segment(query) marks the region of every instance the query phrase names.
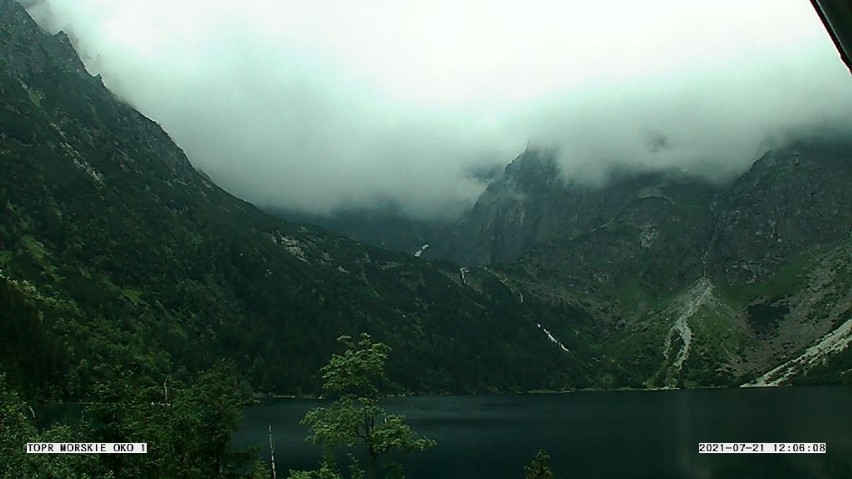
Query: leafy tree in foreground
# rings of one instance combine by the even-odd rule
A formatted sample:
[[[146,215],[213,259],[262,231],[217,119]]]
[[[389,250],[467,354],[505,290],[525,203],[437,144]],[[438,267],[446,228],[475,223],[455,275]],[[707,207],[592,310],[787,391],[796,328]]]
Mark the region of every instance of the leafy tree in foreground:
[[[17,479],[21,478],[42,479],[62,478],[67,479],[91,479],[96,478],[109,479],[114,477],[100,466],[97,457],[93,455],[79,454],[26,454],[25,446],[29,442],[78,442],[77,432],[74,428],[64,425],[55,425],[40,433],[34,425],[34,412],[7,383],[4,373],[0,371],[0,479]]]
[[[238,427],[247,398],[230,366],[220,362],[187,386],[179,385],[165,397],[161,389],[146,387],[148,379],[118,370],[112,372],[108,381],[98,385],[96,399],[86,407],[81,420],[68,424],[56,424],[42,432],[35,427],[34,412],[8,384],[4,374],[0,370],[0,479],[24,478],[43,479],[255,479],[268,477],[259,460],[250,468],[258,453],[254,450],[233,451],[230,434]],[[149,449],[145,455],[97,454],[26,454],[25,445],[29,442],[147,442]]]
[[[25,404],[19,397],[16,392],[6,385],[5,373],[0,372],[0,478],[23,477],[27,466],[27,458],[24,452],[24,444],[32,441],[35,436],[35,430],[28,418],[29,412]]]
[[[385,458],[382,462],[386,469],[401,477],[401,466],[386,459],[387,454],[394,451],[419,451],[435,445],[434,441],[421,436],[414,432],[401,415],[387,415],[379,401],[385,397],[381,387],[388,382],[385,373],[385,364],[390,348],[383,343],[373,342],[368,334],[363,333],[358,341],[344,335],[337,340],[347,347],[343,354],[334,354],[328,364],[322,368],[323,389],[326,394],[337,399],[330,407],[319,407],[308,412],[301,423],[312,429],[308,441],[323,447],[328,454],[336,447],[363,447],[368,459],[367,472],[369,478],[376,478],[380,458]]]
[[[555,475],[549,464],[550,458],[549,454],[543,450],[539,450],[532,461],[528,465],[524,467],[524,479],[554,479]]]
[[[219,362],[186,385],[178,383],[172,386],[144,385],[150,381],[130,375],[114,374],[115,379],[99,388],[99,402],[88,405],[87,416],[91,418],[92,430],[88,436],[103,442],[131,441],[148,443],[149,451],[145,456],[130,456],[102,457],[119,477],[150,478],[201,479],[243,477],[257,453],[253,450],[237,451],[232,449],[231,434],[239,427],[242,411],[249,400],[229,362]],[[130,468],[136,461],[135,470]]]

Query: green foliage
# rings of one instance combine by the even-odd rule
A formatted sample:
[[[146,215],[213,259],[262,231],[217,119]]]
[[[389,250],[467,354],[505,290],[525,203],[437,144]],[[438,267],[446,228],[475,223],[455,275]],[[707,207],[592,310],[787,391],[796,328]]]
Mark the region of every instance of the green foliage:
[[[549,454],[543,450],[539,450],[531,462],[524,467],[524,479],[554,479],[555,475],[549,464],[550,458]]]
[[[24,453],[24,445],[28,442],[32,442],[35,437],[35,430],[29,418],[30,411],[15,391],[9,387],[4,374],[0,371],[0,478],[4,479],[11,478],[25,477],[24,471],[29,471],[28,457]]]
[[[301,471],[291,470],[286,479],[343,479],[342,475],[326,462],[323,462],[318,470],[308,471]]]
[[[222,362],[202,374],[188,387],[173,387],[166,398],[165,390],[158,387],[146,387],[133,377],[126,375],[98,389],[101,401],[91,404],[85,414],[91,419],[89,436],[100,442],[148,442],[149,452],[142,461],[135,461],[136,457],[115,455],[104,459],[117,476],[156,477],[165,471],[183,478],[208,478],[231,477],[244,470],[254,456],[254,451],[236,452],[231,450],[231,435],[239,425],[243,409],[248,401],[244,391],[237,382],[229,364]]]
[[[119,371],[110,382],[98,386],[98,399],[86,407],[81,421],[70,424],[57,424],[42,432],[35,429],[32,411],[7,384],[4,375],[0,374],[0,478],[132,478],[231,479],[264,477],[263,465],[256,463],[253,472],[250,467],[256,459],[257,450],[233,451],[231,447],[231,434],[239,425],[241,412],[247,403],[244,391],[237,383],[229,364],[219,364],[200,376],[190,386],[174,387],[167,402],[161,390],[145,387],[145,381],[133,375]],[[144,442],[148,444],[148,454],[55,454],[25,454],[25,445],[29,442]]]
[[[343,398],[361,398],[376,400],[380,397],[380,389],[388,382],[385,372],[385,365],[390,349],[386,344],[373,342],[368,334],[363,333],[357,343],[349,336],[342,336],[337,340],[347,348],[343,354],[334,354],[327,365],[321,369],[323,381],[323,390],[327,394]]]
[[[55,425],[43,432],[39,432],[34,425],[34,411],[9,386],[3,373],[0,373],[0,479],[40,478],[88,479],[97,477],[107,479],[115,477],[99,464],[97,456],[81,454],[26,454],[26,443],[49,442],[80,442],[79,430],[65,425]]]
[[[239,427],[243,410],[248,402],[248,398],[240,387],[230,365],[221,361],[210,370],[202,375],[191,387],[177,396],[174,403],[175,417],[182,419],[182,427],[175,431],[180,436],[174,439],[182,442],[189,451],[189,457],[198,463],[203,477],[215,477],[235,468],[248,458],[245,454],[238,453],[231,451],[231,434]]]
[[[435,445],[434,441],[416,434],[406,422],[403,416],[386,414],[379,402],[384,396],[382,385],[388,382],[383,369],[389,352],[388,345],[373,342],[368,334],[363,333],[357,342],[346,336],[339,337],[339,342],[348,348],[341,354],[334,354],[328,364],[322,368],[324,391],[338,398],[331,406],[315,408],[307,413],[302,423],[312,429],[308,441],[320,446],[329,453],[338,447],[363,447],[368,458],[367,472],[370,478],[376,477],[379,459],[394,451],[420,451]],[[394,470],[401,468],[385,460],[385,467]]]
[[[365,479],[366,473],[360,465],[356,457],[350,451],[347,455],[349,462],[349,479]]]
[[[70,454],[54,455],[49,454],[45,455],[27,455],[32,463],[32,475],[21,477],[58,478],[65,478],[90,479],[99,478],[109,479],[117,477],[113,472],[105,468],[101,462],[101,458],[96,455],[84,454]],[[80,442],[80,431],[78,427],[66,425],[54,425],[37,436],[37,442]]]
[[[62,383],[67,370],[67,354],[61,342],[46,325],[38,310],[27,296],[26,286],[0,276],[0,364],[6,369],[7,381],[24,391],[27,397],[47,397],[53,394],[52,387]]]
[[[835,355],[817,364],[793,379],[792,384],[797,385],[832,384],[839,384],[852,385],[852,344]]]

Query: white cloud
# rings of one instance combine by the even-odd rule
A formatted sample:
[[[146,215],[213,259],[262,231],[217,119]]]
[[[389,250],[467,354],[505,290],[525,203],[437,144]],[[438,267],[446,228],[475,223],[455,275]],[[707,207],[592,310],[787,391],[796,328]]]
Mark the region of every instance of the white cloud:
[[[647,2],[430,0],[385,0],[293,2],[285,1],[46,0],[31,11],[48,28],[70,30],[90,71],[102,74],[107,85],[164,126],[198,166],[231,192],[256,203],[323,213],[341,206],[367,206],[390,201],[417,217],[453,216],[472,203],[484,186],[471,178],[471,171],[508,162],[530,141],[558,146],[566,175],[588,179],[603,178],[608,165],[627,162],[651,167],[675,165],[718,177],[746,168],[766,136],[781,129],[852,117],[852,82],[807,1],[787,0],[692,2],[661,0]]]

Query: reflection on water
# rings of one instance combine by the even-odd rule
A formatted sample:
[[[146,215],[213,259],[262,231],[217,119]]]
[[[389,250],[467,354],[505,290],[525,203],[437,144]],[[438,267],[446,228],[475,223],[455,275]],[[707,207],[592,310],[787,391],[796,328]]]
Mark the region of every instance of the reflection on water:
[[[801,388],[626,392],[584,392],[567,394],[422,397],[390,400],[387,410],[405,415],[416,430],[438,441],[438,447],[404,459],[408,479],[459,478],[471,479],[522,478],[522,469],[540,447],[550,452],[557,477],[584,478],[852,478],[852,387],[805,387]],[[303,441],[308,432],[297,424],[306,411],[319,403],[307,400],[281,400],[263,403],[247,411],[245,423],[236,438],[237,445],[266,444],[267,425],[272,425],[277,445],[275,454],[279,470],[315,467],[320,452]],[[828,454],[780,455],[740,454],[713,455],[697,454],[698,442],[827,442]]]

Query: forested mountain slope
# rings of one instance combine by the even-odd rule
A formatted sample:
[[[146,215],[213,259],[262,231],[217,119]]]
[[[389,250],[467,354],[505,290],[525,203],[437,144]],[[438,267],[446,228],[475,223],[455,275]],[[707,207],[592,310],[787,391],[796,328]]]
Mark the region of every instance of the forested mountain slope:
[[[432,263],[370,247],[315,229],[278,221],[220,189],[193,168],[182,151],[159,126],[110,93],[98,78],[88,74],[65,34],[46,35],[15,1],[0,0],[0,230],[0,299],[4,305],[0,322],[8,331],[0,336],[0,359],[9,379],[37,394],[79,397],[116,365],[138,371],[156,381],[187,374],[223,357],[235,360],[259,390],[292,393],[316,391],[318,369],[328,358],[339,335],[366,331],[392,346],[391,375],[405,391],[468,391],[525,389],[585,384],[587,371],[578,359],[560,353],[536,327],[534,317],[553,315],[580,323],[589,319],[580,312],[537,303],[524,304],[495,277],[467,287],[453,264]]]

